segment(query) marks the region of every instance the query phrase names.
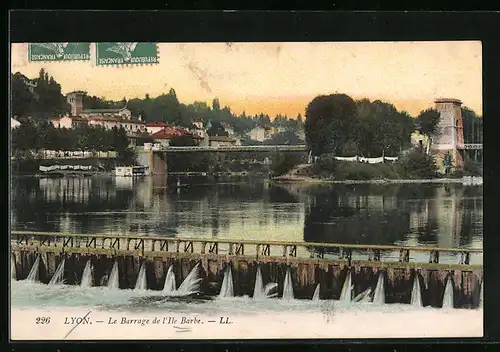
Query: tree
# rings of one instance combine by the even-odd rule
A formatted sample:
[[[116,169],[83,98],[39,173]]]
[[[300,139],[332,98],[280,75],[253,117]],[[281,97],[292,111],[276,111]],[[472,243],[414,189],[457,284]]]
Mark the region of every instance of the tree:
[[[421,134],[426,135],[429,139],[429,144],[428,148],[430,149],[430,145],[432,144],[432,138],[438,134],[439,132],[440,113],[436,110],[431,108],[420,112],[421,113],[417,116],[416,123],[418,130]]]
[[[229,136],[229,134],[225,129],[221,122],[217,121],[210,122],[211,126],[210,127],[207,131],[207,134],[210,136]]]
[[[342,154],[342,146],[352,138],[353,130],[356,123],[356,105],[353,99],[344,94],[334,94],[326,96],[319,96],[313,99],[307,107],[306,112],[305,129],[306,141],[314,157],[326,153],[331,153]]]
[[[462,109],[462,121],[463,127],[464,143],[482,143],[482,120],[473,110],[468,108],[464,106]]]
[[[434,159],[431,155],[422,153],[416,149],[406,155],[401,162],[400,166],[402,170],[403,176],[409,178],[432,178],[436,177],[437,173],[437,167]]]
[[[263,142],[264,145],[297,145],[302,144],[306,141],[304,141],[298,137],[298,136],[294,131],[290,130],[286,130],[284,131],[279,133],[268,139]]]
[[[32,111],[34,104],[34,97],[33,95],[26,85],[25,82],[26,77],[18,72],[11,76],[11,117],[25,117],[29,115]]]
[[[303,156],[298,153],[287,153],[279,152],[274,154],[271,158],[271,171],[273,177],[279,176],[285,174],[291,170],[296,166],[303,162]]]
[[[218,112],[220,109],[220,103],[218,98],[214,98],[212,103],[212,107],[213,111]]]

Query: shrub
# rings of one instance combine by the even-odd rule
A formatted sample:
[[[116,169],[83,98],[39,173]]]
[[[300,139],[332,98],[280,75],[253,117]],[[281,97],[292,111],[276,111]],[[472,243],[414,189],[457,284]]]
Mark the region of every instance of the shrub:
[[[402,175],[407,178],[413,179],[422,178],[432,178],[437,177],[437,167],[435,161],[433,157],[424,153],[417,149],[415,149],[406,155],[402,160],[400,164],[401,170]]]
[[[334,172],[338,163],[338,162],[335,158],[335,154],[324,154],[318,158],[316,165],[317,164],[320,170],[328,172]]]
[[[302,157],[295,153],[277,153],[271,158],[271,162],[270,169],[273,176],[279,176],[283,175],[287,173],[302,162]]]

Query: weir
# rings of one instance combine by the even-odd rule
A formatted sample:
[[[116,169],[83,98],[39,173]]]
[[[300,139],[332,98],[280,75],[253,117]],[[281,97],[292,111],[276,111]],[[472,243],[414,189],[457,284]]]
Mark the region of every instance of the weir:
[[[470,264],[470,256],[481,254],[479,250],[436,249],[373,245],[369,246],[314,243],[294,243],[243,241],[234,242],[226,241],[153,237],[94,235],[76,235],[22,232],[13,232],[11,246],[16,279],[24,281],[33,270],[38,273],[38,281],[45,284],[54,281],[76,286],[82,282],[86,265],[93,270],[93,286],[107,286],[111,288],[156,290],[166,295],[247,296],[256,298],[275,297],[302,299],[326,299],[343,299],[350,301],[357,297],[361,300],[377,303],[402,303],[438,307],[451,305],[455,308],[479,308],[483,275],[482,265]],[[443,261],[448,254],[448,263],[439,263],[439,257]],[[180,287],[172,293],[176,283],[181,283]],[[431,264],[418,258],[430,258]]]

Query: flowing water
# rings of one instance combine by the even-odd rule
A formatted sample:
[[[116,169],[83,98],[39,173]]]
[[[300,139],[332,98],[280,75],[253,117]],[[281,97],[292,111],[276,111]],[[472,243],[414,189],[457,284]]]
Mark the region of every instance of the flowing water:
[[[118,263],[119,262],[115,261],[112,268],[111,272],[108,279],[107,287],[110,289],[119,289],[119,278]]]
[[[25,281],[34,282],[38,280],[39,272],[40,256],[38,255],[28,275]]]
[[[379,271],[378,279],[377,283],[373,297],[373,303],[376,304],[380,305],[385,304],[385,293],[384,280],[384,276],[383,271]]]
[[[176,290],[176,286],[175,275],[174,270],[173,272],[174,266],[170,265],[169,269],[168,269],[164,284],[163,293],[169,295],[173,294]]]
[[[64,282],[64,274],[65,260],[64,257],[58,266],[54,274],[49,283],[49,285],[56,285],[63,284]]]
[[[298,185],[275,185],[256,178],[227,179],[215,182],[204,179],[182,179],[182,188],[174,187],[149,177],[124,183],[116,178],[98,176],[67,178],[14,178],[12,182],[11,225],[14,230],[77,233],[97,233],[175,237],[188,237],[202,239],[241,240],[375,244],[459,248],[483,248],[483,187],[472,186],[432,184],[403,185],[327,185],[302,187]],[[120,304],[133,306],[128,298],[158,295],[158,291],[146,291],[145,272],[137,281],[138,290],[101,290],[107,288],[93,287],[78,293],[65,285],[43,285],[26,280],[13,282],[13,305],[26,306],[82,304],[116,306]],[[199,292],[201,280],[195,267],[175,291],[175,277],[167,275],[164,286],[164,295],[191,295]],[[164,303],[171,309],[194,311],[202,306],[230,311],[233,303],[246,306],[240,309],[254,310],[245,298],[233,297],[219,303],[215,300],[205,305]],[[257,269],[253,298],[270,298],[278,296],[277,283],[264,284],[262,273]],[[283,310],[285,305],[291,309],[317,309],[297,300],[266,300],[255,302],[256,306]],[[340,300],[334,304],[340,307],[352,307],[352,278],[350,272],[343,285]],[[420,283],[414,280],[410,309],[421,309]],[[112,289],[120,288],[118,265],[115,261],[106,285]],[[290,273],[286,273],[283,297],[293,296]],[[64,264],[58,267],[51,281],[62,282],[64,274]],[[405,305],[382,304],[380,310],[405,310]],[[459,258],[453,255],[440,257],[441,263],[457,263]],[[38,258],[31,269],[29,280],[36,280],[39,263]],[[382,296],[379,277],[373,296],[374,303]],[[472,255],[470,264],[482,264],[482,255]],[[399,253],[385,253],[382,259],[398,260]],[[428,260],[427,255],[416,253],[412,259]],[[379,304],[372,304],[362,309],[375,309]],[[304,252],[299,254],[309,257],[308,249]]]
[[[93,268],[91,264],[91,260],[88,260],[84,269],[80,286],[85,288],[93,286],[93,278],[92,274]]]
[[[141,265],[138,275],[137,280],[135,287],[135,290],[145,290],[147,289],[146,272],[145,263],[144,261]]]
[[[272,298],[277,297],[278,293],[277,291],[278,287],[278,283],[270,282],[264,286],[263,283],[261,268],[257,267],[255,284],[253,294],[253,299],[259,299]]]
[[[232,274],[232,270],[230,265],[228,265],[224,273],[224,276],[219,296],[220,298],[229,297],[233,297],[234,295],[233,280]]]
[[[411,295],[410,301],[410,305],[417,307],[423,307],[422,299],[421,294],[420,281],[418,275],[415,275],[413,282],[412,290]]]
[[[368,288],[368,289],[364,291],[355,297],[352,301],[355,302],[370,302],[371,300],[370,295],[372,291],[371,288]]]
[[[340,301],[347,302],[351,302],[352,298],[352,292],[353,286],[351,282],[351,277],[352,275],[350,271],[348,271],[346,278],[343,285],[340,297]]]
[[[320,284],[317,284],[317,285],[313,294],[312,299],[314,301],[319,301],[320,299]]]
[[[293,286],[290,269],[288,268],[286,272],[285,278],[284,281],[283,292],[282,299],[289,300],[295,299],[294,298]]]
[[[253,298],[256,299],[262,298],[264,297],[263,282],[262,275],[260,267],[258,267],[257,270],[256,275],[256,279],[254,287]]]
[[[175,292],[175,296],[187,296],[199,293],[200,289],[200,285],[203,279],[199,277],[200,264],[198,262],[193,268],[177,290]]]
[[[451,277],[448,277],[443,297],[443,301],[442,308],[449,309],[454,308],[454,298],[453,285]]]

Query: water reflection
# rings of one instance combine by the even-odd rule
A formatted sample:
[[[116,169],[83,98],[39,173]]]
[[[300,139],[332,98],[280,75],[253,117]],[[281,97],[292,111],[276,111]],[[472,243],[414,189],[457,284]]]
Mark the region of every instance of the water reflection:
[[[273,185],[259,179],[246,177],[237,179],[177,178],[168,180],[158,177],[138,179],[106,177],[72,178],[19,178],[13,180],[11,221],[14,229],[73,232],[78,233],[133,233],[172,236],[207,237],[292,241],[379,244],[434,245],[441,247],[482,247],[482,213],[483,201],[482,188],[451,185],[376,185],[323,186]]]

